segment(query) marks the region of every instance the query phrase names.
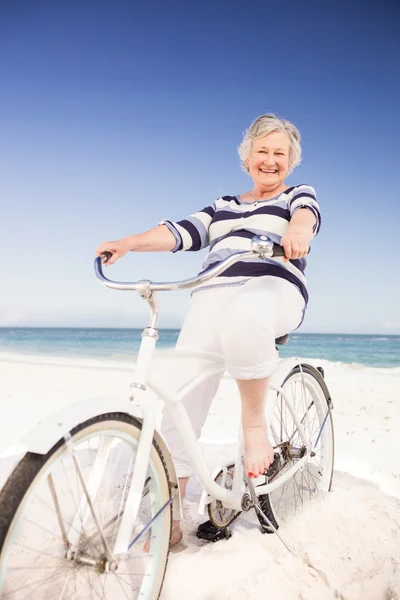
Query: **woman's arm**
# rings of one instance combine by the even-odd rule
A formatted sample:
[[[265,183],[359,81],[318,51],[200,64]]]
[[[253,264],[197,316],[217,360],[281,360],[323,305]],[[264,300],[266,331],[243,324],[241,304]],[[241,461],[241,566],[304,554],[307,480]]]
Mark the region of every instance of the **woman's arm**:
[[[165,251],[170,251],[176,246],[176,241],[174,236],[167,226],[163,225],[158,226],[145,232],[125,237],[120,240],[102,243],[97,249],[95,254],[98,256],[107,251],[112,253],[112,257],[107,261],[107,265],[111,265],[117,260],[122,257],[129,251],[142,252]]]
[[[128,236],[119,240],[111,242],[103,242],[96,251],[96,256],[100,256],[102,253],[107,251],[112,253],[112,257],[106,262],[110,265],[123,256],[129,251],[141,252],[164,251],[174,251],[185,250],[196,251],[206,247],[209,243],[209,227],[215,211],[214,205],[210,205],[178,222],[174,222],[166,220],[153,229],[139,234]]]
[[[314,237],[314,230],[316,223],[316,217],[308,208],[301,208],[296,211],[291,218],[287,233],[281,238],[281,244],[285,251],[285,255],[287,259],[300,259],[307,255],[311,239]]]

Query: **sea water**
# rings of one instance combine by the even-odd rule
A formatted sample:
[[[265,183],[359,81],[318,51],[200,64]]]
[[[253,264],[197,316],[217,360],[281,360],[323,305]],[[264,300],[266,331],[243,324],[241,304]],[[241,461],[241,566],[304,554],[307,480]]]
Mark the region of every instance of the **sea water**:
[[[122,360],[128,359],[137,353],[141,339],[141,329],[79,328],[0,328],[0,351],[10,354],[41,355],[59,357]],[[279,347],[281,357],[293,356],[327,360],[335,362],[352,363],[375,367],[400,367],[400,335],[314,334],[295,332],[290,337],[289,344]],[[159,333],[158,349],[173,348],[179,335],[179,329],[162,329]]]

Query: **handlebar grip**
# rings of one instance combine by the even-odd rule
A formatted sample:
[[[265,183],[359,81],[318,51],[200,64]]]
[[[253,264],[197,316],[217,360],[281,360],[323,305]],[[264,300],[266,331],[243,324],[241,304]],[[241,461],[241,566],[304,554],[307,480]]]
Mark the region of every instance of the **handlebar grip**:
[[[105,264],[109,261],[112,256],[112,252],[106,251],[105,251],[101,253],[101,257],[105,257],[105,260],[101,262],[103,262],[103,264]]]
[[[274,244],[273,253],[273,257],[285,257],[285,255],[284,248],[281,246],[277,244]],[[309,248],[307,254],[309,254],[311,250],[311,248]]]
[[[281,246],[277,244],[274,244],[273,251],[273,257],[284,257],[285,255],[284,248]]]

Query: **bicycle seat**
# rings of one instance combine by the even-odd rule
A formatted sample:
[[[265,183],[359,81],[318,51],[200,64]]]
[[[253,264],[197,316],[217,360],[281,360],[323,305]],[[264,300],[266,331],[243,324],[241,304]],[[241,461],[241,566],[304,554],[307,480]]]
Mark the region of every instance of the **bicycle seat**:
[[[288,343],[289,339],[289,334],[285,334],[285,335],[279,337],[275,339],[275,344],[279,345],[283,345]]]

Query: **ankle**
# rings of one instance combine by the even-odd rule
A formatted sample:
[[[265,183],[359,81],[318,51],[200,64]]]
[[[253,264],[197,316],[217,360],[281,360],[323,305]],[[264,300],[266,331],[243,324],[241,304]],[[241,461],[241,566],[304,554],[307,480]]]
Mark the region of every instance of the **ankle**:
[[[267,427],[265,421],[259,421],[261,422],[243,423],[243,431],[251,433],[252,432],[266,431]]]
[[[178,480],[179,489],[181,500],[182,501],[184,500],[186,493],[186,489],[189,478],[190,477],[179,477]]]
[[[181,521],[179,520],[173,520],[172,523],[172,528],[175,529],[179,528],[180,530],[181,526]]]

